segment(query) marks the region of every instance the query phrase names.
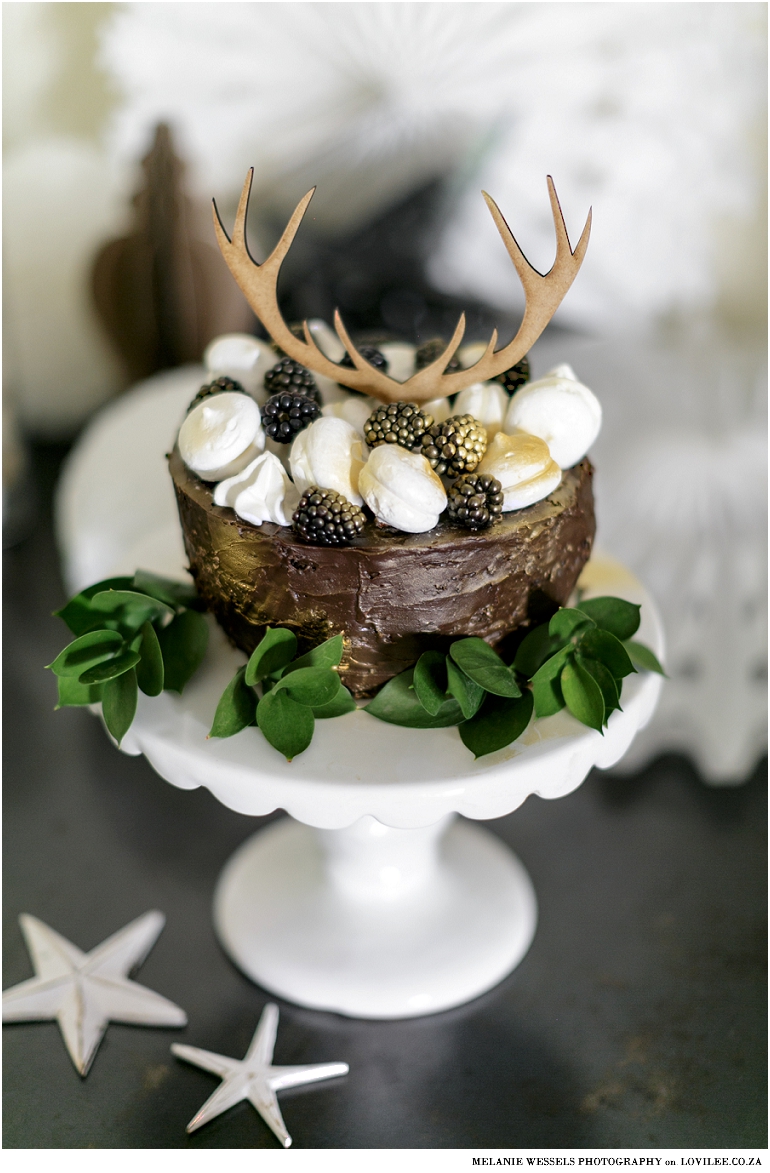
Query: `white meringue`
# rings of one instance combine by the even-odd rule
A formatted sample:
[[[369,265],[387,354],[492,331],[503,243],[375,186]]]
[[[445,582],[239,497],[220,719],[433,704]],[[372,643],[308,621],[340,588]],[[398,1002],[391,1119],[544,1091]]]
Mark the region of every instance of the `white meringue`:
[[[562,469],[572,467],[585,456],[599,433],[602,421],[602,409],[594,394],[574,377],[574,372],[566,363],[551,370],[544,378],[526,384],[513,395],[503,426],[506,433],[513,434],[517,429],[539,437],[547,443],[552,457]]]
[[[363,498],[378,520],[405,532],[414,533],[426,532],[435,526],[447,503],[447,496],[441,481],[425,457],[408,451],[394,444],[383,444],[374,449],[359,476],[359,487]]]
[[[290,526],[292,515],[300,499],[300,494],[287,475],[279,459],[270,452],[264,452],[240,473],[218,484],[213,495],[214,505],[232,507],[238,516],[256,525],[260,525],[265,521],[284,526]]]
[[[480,474],[492,475],[500,482],[504,495],[503,512],[525,508],[544,498],[556,488],[562,479],[562,470],[552,458],[546,443],[538,437],[521,432],[511,436],[499,431],[490,444],[477,470]]]
[[[421,411],[432,416],[435,423],[442,423],[454,414],[459,414],[452,407],[448,398],[441,397],[418,405]]]
[[[484,426],[490,441],[501,430],[508,406],[510,397],[498,382],[487,382],[485,383],[474,383],[460,392],[456,399],[453,411],[454,415],[470,414]]]
[[[487,342],[475,342],[462,345],[457,352],[458,359],[462,368],[466,369],[472,366],[481,358],[485,351],[487,346]]]
[[[332,362],[339,363],[346,353],[345,348],[333,329],[325,320],[318,318],[311,318],[307,323],[311,336],[322,353]],[[345,393],[335,380],[314,370],[311,364],[310,369],[319,391],[323,405],[331,404],[339,400]]]
[[[181,456],[188,468],[206,481],[220,481],[242,471],[265,447],[265,434],[261,425],[260,413],[256,403],[249,395],[238,392],[224,392],[207,397],[188,413],[179,431],[178,444]]]
[[[380,404],[371,398],[366,396],[348,394],[333,403],[326,404],[322,409],[322,416],[342,419],[351,424],[359,433],[362,439],[364,434],[364,425],[371,414]]]
[[[275,365],[278,360],[274,350],[268,342],[247,334],[229,334],[216,337],[209,344],[204,353],[203,359],[210,381],[225,374],[238,381],[250,395],[259,397],[263,390],[263,380],[265,373]]]
[[[345,347],[333,329],[325,320],[318,318],[308,319],[307,325],[311,336],[322,353],[332,362],[339,363],[345,354]]]
[[[290,464],[293,481],[301,493],[311,486],[334,490],[342,494],[352,503],[360,506],[363,502],[358,485],[359,474],[364,464],[364,446],[361,436],[354,426],[345,420],[331,416],[321,416],[297,435],[291,447]]]
[[[396,341],[383,343],[376,347],[388,361],[388,376],[398,382],[406,382],[415,372],[415,362],[416,346],[405,342]]]

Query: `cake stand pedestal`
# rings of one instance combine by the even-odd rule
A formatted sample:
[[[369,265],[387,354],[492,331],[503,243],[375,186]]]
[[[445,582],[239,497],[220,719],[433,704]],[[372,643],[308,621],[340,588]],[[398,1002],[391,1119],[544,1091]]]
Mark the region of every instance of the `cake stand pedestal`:
[[[449,816],[424,829],[393,829],[368,815],[344,830],[318,830],[284,819],[249,838],[225,867],[215,895],[214,920],[220,940],[241,969],[261,985],[299,1004],[366,1018],[398,1018],[429,1013],[466,1002],[499,982],[525,956],[536,927],[536,905],[533,887],[521,863],[493,834]]]

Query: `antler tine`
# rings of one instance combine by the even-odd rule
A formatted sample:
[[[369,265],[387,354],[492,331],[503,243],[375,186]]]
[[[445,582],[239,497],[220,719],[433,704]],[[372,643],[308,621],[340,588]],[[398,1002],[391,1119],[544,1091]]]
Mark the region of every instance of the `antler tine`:
[[[466,318],[463,312],[459,318],[451,339],[449,343],[439,357],[432,363],[423,369],[435,375],[444,373],[446,367],[454,355],[460,344],[464,335],[466,327]]]
[[[233,229],[232,244],[235,248],[243,248],[252,260],[254,260],[249,251],[246,236],[246,221],[254,173],[253,166],[247,174],[239,200]]]
[[[589,208],[587,220],[577,246],[573,251],[571,247],[563,214],[552,177],[548,175],[547,180],[548,189],[557,241],[557,253],[553,268],[560,264],[568,261],[574,264],[576,272],[582,263],[588,243],[592,220],[592,209]]]
[[[357,370],[364,371],[369,369],[374,370],[360,354],[351,339],[345,327],[340,314],[339,309],[335,308],[333,317],[334,327],[339,338],[353,362]]]
[[[525,256],[494,199],[486,192],[482,190],[482,195],[487,205],[500,235],[513,262],[521,281],[524,285],[530,274],[542,276],[531,264]]]
[[[547,184],[556,238],[556,256],[553,268],[572,259],[572,251],[563,214],[552,177],[547,175]]]

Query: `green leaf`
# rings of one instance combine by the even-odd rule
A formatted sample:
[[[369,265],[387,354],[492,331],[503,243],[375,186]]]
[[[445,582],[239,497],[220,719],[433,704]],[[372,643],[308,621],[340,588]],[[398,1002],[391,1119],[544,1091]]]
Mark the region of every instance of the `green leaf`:
[[[440,728],[459,724],[464,718],[461,708],[454,698],[447,699],[435,715],[430,715],[420,703],[412,686],[413,682],[414,669],[410,668],[386,683],[364,710],[372,716],[386,722],[411,728]]]
[[[447,676],[447,692],[458,701],[464,718],[469,719],[477,712],[486,694],[484,689],[465,674],[448,655],[445,659]]]
[[[346,687],[340,685],[338,692],[332,701],[322,706],[311,706],[315,719],[325,719],[337,717],[356,710],[357,706],[354,698]]]
[[[600,661],[605,665],[616,679],[620,679],[636,671],[624,646],[615,636],[605,630],[594,628],[583,634],[578,642],[577,646],[582,654]]]
[[[159,639],[164,665],[164,689],[182,693],[185,686],[204,658],[208,641],[209,631],[205,617],[200,612],[188,610],[177,615],[170,624],[161,630]]]
[[[565,708],[565,702],[558,676],[553,678],[544,678],[538,681],[533,677],[532,690],[536,717],[541,718],[551,716]]]
[[[147,595],[127,590],[107,590],[95,594],[91,600],[91,606],[97,611],[109,616],[123,627],[137,631],[148,620],[153,621],[174,616],[174,610],[166,604]]]
[[[338,666],[342,658],[343,652],[343,637],[341,633],[322,643],[308,652],[294,660],[284,669],[283,675],[287,675],[301,668],[314,667],[332,668]]]
[[[563,639],[549,635],[549,623],[544,623],[530,631],[518,647],[513,663],[514,669],[522,674],[528,679],[532,678],[544,662],[563,646]]]
[[[138,685],[142,692],[149,696],[157,696],[163,691],[164,683],[164,667],[162,654],[158,637],[151,623],[147,620],[142,627],[141,632],[140,654],[141,658],[137,667],[137,679]]]
[[[130,588],[133,582],[133,578],[122,576],[100,581],[87,588],[71,598],[64,607],[52,613],[65,622],[74,635],[78,636],[97,627],[104,627],[103,616],[92,608],[90,601],[94,595],[103,591],[112,589],[116,590]]]
[[[148,595],[176,609],[182,607],[200,610],[206,609],[193,584],[169,579],[144,570],[137,570],[133,579],[133,587],[135,591]]]
[[[605,710],[601,689],[592,676],[579,664],[573,661],[566,664],[561,675],[560,682],[565,702],[569,710],[578,720],[601,733],[603,729]]]
[[[89,632],[77,638],[64,648],[50,665],[46,666],[52,670],[57,676],[78,678],[89,668],[113,657],[124,645],[123,637],[117,632],[103,628]]]
[[[104,684],[102,695],[102,712],[106,726],[119,745],[131,725],[136,711],[138,692],[136,672],[132,669]]]
[[[72,677],[58,677],[57,681],[58,687],[58,702],[56,709],[61,707],[87,705],[96,703],[102,699],[102,685],[83,685],[76,679]]]
[[[528,690],[518,698],[501,697],[493,695],[487,696],[479,712],[472,718],[463,722],[459,727],[459,732],[464,744],[477,758],[496,751],[512,743],[524,732],[528,725],[533,712],[533,697]]]
[[[476,636],[455,641],[450,648],[450,656],[469,677],[488,692],[501,696],[514,697],[520,696],[521,692],[516,682],[513,671],[505,665],[500,656],[481,639]]]
[[[604,722],[605,726],[611,713],[616,710],[622,711],[620,704],[620,694],[618,684],[610,671],[600,661],[589,658],[577,653],[576,660],[594,679],[601,690],[605,708]]]
[[[648,671],[655,672],[665,677],[666,674],[653,652],[645,645],[632,640],[625,640],[624,646],[633,664],[638,668]]]
[[[447,683],[446,656],[436,651],[427,651],[421,655],[414,667],[413,686],[418,699],[423,707],[431,716],[435,716],[446,699]]]
[[[273,692],[284,691],[297,703],[313,707],[326,705],[334,699],[340,686],[339,676],[330,668],[302,668],[283,677],[274,685]]]
[[[532,678],[533,685],[538,685],[548,681],[552,681],[558,679],[564,666],[574,653],[574,648],[571,644],[563,648],[544,662]]]
[[[562,644],[566,641],[571,639],[575,632],[584,627],[594,626],[593,620],[580,610],[569,608],[560,608],[551,619],[548,628],[550,635],[560,640]]]
[[[117,656],[96,665],[83,672],[79,678],[81,684],[87,685],[96,684],[101,684],[114,679],[135,668],[140,659],[140,652],[128,648]]]
[[[268,626],[261,641],[252,654],[246,667],[245,681],[247,685],[253,686],[267,676],[290,663],[296,653],[297,639],[293,632],[284,628],[273,629]]]
[[[244,728],[255,723],[257,699],[252,688],[246,685],[244,680],[246,668],[244,664],[237,672],[227,686],[218,703],[209,737],[227,738],[234,735]]]
[[[257,723],[269,743],[290,761],[309,746],[314,732],[314,716],[310,708],[292,699],[285,690],[272,690],[259,701],[256,712]]]
[[[609,632],[622,641],[630,638],[638,629],[640,622],[640,606],[618,598],[608,596],[582,600],[579,604],[580,611],[589,616],[599,628]]]

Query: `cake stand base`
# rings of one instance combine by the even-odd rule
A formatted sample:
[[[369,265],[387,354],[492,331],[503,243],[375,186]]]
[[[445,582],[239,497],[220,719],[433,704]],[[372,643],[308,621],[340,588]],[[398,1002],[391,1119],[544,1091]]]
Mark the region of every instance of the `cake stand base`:
[[[213,920],[223,946],[239,967],[258,984],[296,1004],[362,1018],[387,1019],[425,1015],[462,1004],[493,987],[521,961],[531,942],[538,917],[531,879],[515,856],[491,833],[451,817],[415,830],[390,829],[368,815],[344,830],[318,830],[285,818],[250,837],[225,866],[215,896]]]

